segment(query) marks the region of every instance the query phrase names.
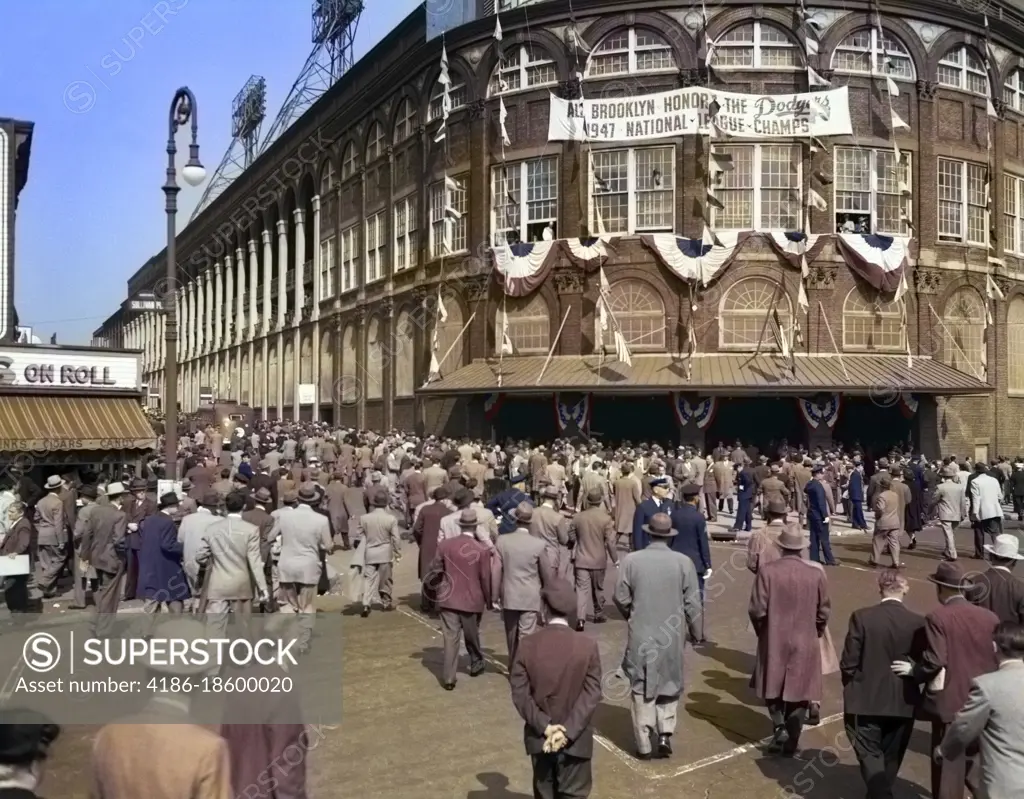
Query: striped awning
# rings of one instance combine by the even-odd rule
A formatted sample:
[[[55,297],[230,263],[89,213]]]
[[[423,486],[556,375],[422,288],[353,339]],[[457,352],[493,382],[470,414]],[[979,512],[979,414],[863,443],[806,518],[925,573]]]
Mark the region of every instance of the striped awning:
[[[131,397],[80,397],[24,395],[0,395],[0,452],[40,454],[50,452],[134,450],[156,448],[157,437],[144,414],[138,399]]]

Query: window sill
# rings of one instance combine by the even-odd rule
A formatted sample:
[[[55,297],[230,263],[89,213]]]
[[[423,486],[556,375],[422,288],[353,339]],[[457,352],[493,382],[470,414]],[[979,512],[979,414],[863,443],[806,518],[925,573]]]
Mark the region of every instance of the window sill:
[[[648,76],[657,75],[676,75],[679,71],[679,67],[674,67],[654,70],[642,70],[612,73],[606,73],[599,75],[584,74],[584,81],[590,81],[611,80],[640,75]]]
[[[961,242],[941,240],[936,240],[936,246],[943,246],[957,248],[971,248],[988,249],[989,245],[988,244],[973,242]]]
[[[1024,390],[1008,390],[1007,395],[1008,397],[1019,398],[1024,398]]]

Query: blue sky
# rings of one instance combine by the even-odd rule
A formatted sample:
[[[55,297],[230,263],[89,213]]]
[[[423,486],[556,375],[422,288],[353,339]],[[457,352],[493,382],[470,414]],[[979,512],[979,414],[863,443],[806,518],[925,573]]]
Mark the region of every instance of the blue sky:
[[[167,112],[175,88],[187,84],[198,98],[202,161],[211,175],[230,143],[230,101],[252,73],[267,81],[267,130],[311,50],[310,2],[306,0],[113,0],[34,0],[4,3],[5,30],[11,33],[0,53],[0,115],[35,122],[29,183],[20,198],[16,230],[16,300],[21,322],[46,342],[55,331],[61,344],[88,343],[91,333],[125,298],[127,277],[165,245],[165,221],[163,192]],[[419,5],[418,0],[368,0],[356,36],[357,59]],[[185,187],[179,196],[179,221],[186,220],[203,190]]]

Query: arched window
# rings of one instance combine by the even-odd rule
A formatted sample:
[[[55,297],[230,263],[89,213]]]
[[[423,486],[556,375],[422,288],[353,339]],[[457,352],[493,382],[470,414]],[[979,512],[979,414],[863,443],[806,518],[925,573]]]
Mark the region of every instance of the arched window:
[[[505,52],[492,73],[488,89],[488,96],[492,97],[556,83],[558,79],[557,69],[554,61],[544,49],[532,44],[523,44],[522,46],[510,48]]]
[[[986,313],[984,303],[979,293],[974,289],[966,286],[956,290],[946,303],[943,318],[944,328],[941,332],[943,340],[943,362],[964,373],[984,377],[986,360],[985,343]]]
[[[676,69],[675,59],[670,45],[662,35],[650,30],[632,27],[611,33],[599,42],[590,55],[587,68],[587,77],[600,77],[629,74],[645,73]]]
[[[360,165],[359,152],[351,141],[346,146],[343,153],[342,168],[342,180],[352,177],[356,172]]]
[[[261,408],[265,407],[264,384],[264,367],[262,353],[257,350],[254,356],[253,369],[253,388],[252,407]]]
[[[308,384],[312,383],[313,360],[312,353],[312,342],[310,337],[307,333],[302,339],[301,344],[299,366],[299,383]]]
[[[448,112],[452,112],[466,105],[468,96],[465,82],[456,81],[453,73],[449,72],[452,82],[449,91],[450,108]],[[428,108],[428,121],[434,121],[443,117],[443,86],[435,81],[435,87]]]
[[[366,330],[366,343],[367,363],[364,370],[365,380],[365,397],[370,400],[381,399],[383,391],[383,362],[385,355],[385,349],[383,339],[383,326],[379,317],[375,316],[369,320]]]
[[[414,392],[414,350],[416,338],[416,328],[411,314],[407,310],[401,312],[396,319],[396,334],[391,348],[394,363],[395,397],[411,397]]]
[[[887,301],[880,297],[871,298],[859,285],[851,290],[846,298],[843,309],[843,349],[847,351],[886,351],[903,352],[906,347],[904,328],[902,322],[902,310],[900,304],[894,301]]]
[[[407,98],[403,98],[396,121],[394,133],[394,141],[396,144],[401,142],[412,136],[415,130],[417,113],[413,103]]]
[[[505,305],[508,318],[508,333],[516,354],[546,354],[550,346],[550,311],[546,302],[538,291],[528,297],[514,298],[506,298]],[[499,305],[496,315],[496,351],[500,350],[502,339],[502,310]]]
[[[1003,98],[1006,105],[1017,111],[1024,112],[1024,72],[1020,69],[1015,69],[1010,75],[1004,85]]]
[[[268,407],[273,407],[277,405],[278,401],[278,382],[279,370],[278,354],[276,345],[272,344],[268,350],[267,385],[268,383],[267,400]]]
[[[326,330],[321,337],[320,347],[319,380],[319,402],[333,402],[334,379],[333,346],[333,335],[330,330]]]
[[[974,49],[965,45],[961,45],[952,49],[940,60],[937,71],[937,80],[940,85],[981,95],[988,96],[988,79],[985,69],[984,61]]]
[[[284,347],[283,372],[283,403],[288,406],[294,402],[295,386],[295,357],[294,346],[291,341],[286,341]]]
[[[1018,295],[1011,300],[1008,308],[1007,325],[1008,390],[1011,394],[1019,396],[1024,395],[1024,297]]]
[[[361,384],[358,379],[358,371],[356,347],[356,338],[354,325],[350,323],[344,329],[342,337],[342,352],[340,398],[342,404],[351,405],[358,401],[361,390]]]
[[[801,66],[801,55],[795,43],[782,28],[768,22],[756,21],[736,26],[725,32],[714,44],[712,50],[712,66],[718,68],[747,69],[778,68],[796,68]]]
[[[899,80],[915,80],[915,75],[913,62],[909,51],[902,41],[887,31],[883,31],[880,37],[877,28],[866,28],[855,32],[847,37],[837,46],[832,58],[832,68],[841,72],[877,75],[887,75]]]
[[[437,330],[437,338],[438,344],[436,354],[441,370],[442,375],[451,374],[463,365],[464,343],[464,337],[461,332],[465,322],[460,304],[453,294],[447,294],[442,297],[446,315],[443,320],[438,319]]]
[[[371,127],[367,141],[366,156],[366,164],[374,161],[384,153],[384,138],[383,129],[379,122],[374,122]]]
[[[778,349],[776,338],[766,323],[773,299],[777,299],[776,306],[784,335],[792,336],[792,310],[788,294],[774,281],[764,278],[754,277],[740,280],[729,288],[723,296],[719,310],[719,348],[723,350],[742,351],[754,351],[761,340],[761,351],[770,351]]]
[[[322,199],[328,198],[334,186],[334,170],[332,162],[329,158],[325,163],[321,174],[319,194]]]
[[[642,280],[626,279],[612,284],[607,299],[609,309],[631,350],[663,350],[665,346],[665,309],[661,298],[654,288]],[[608,329],[602,333],[598,331],[597,338],[603,342],[604,347],[614,350],[614,326],[609,319]],[[598,326],[600,326],[600,316],[595,314]]]
[[[250,393],[250,376],[251,368],[249,356],[247,352],[243,352],[241,359],[241,363],[240,378],[241,382],[239,394],[241,403],[252,405]]]

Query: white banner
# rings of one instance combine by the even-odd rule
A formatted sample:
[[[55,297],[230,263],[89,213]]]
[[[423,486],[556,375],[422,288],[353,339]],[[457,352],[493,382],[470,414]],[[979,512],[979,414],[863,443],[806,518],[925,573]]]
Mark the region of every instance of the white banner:
[[[713,100],[719,107],[715,119],[716,126],[726,137],[765,138],[797,138],[813,136],[852,135],[847,86],[826,91],[786,95],[739,94],[696,87],[625,98],[566,100],[551,95],[548,138],[552,141],[564,140],[621,142],[708,134],[708,109]]]
[[[299,405],[311,405],[316,403],[316,384],[305,384],[299,383],[297,395]]]

